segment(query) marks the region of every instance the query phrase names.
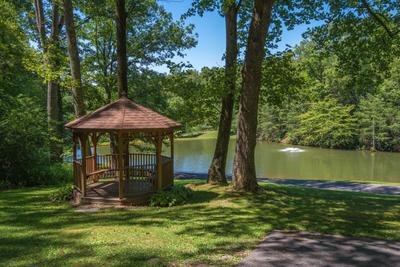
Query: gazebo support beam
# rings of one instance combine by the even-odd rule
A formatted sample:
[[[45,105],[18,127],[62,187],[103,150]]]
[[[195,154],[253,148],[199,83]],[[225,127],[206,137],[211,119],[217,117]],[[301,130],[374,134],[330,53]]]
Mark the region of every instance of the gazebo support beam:
[[[77,146],[77,135],[74,131],[72,136],[73,142],[73,146],[72,150],[73,154],[72,160],[73,158],[73,167],[74,183],[74,187],[79,188],[80,186],[79,181],[80,183],[80,179],[79,178],[77,179],[78,174],[75,172],[77,172],[75,168],[75,162],[77,159],[77,150],[76,152]]]
[[[158,191],[161,191],[162,189],[162,154],[161,156],[162,150],[162,137],[161,135],[157,135],[156,138],[156,156],[157,174],[157,187]]]
[[[88,135],[85,133],[81,133],[79,137],[80,137],[81,153],[82,162],[81,167],[81,179],[80,177],[82,196],[85,197],[86,195],[86,178],[87,176],[86,171],[86,167],[87,147],[87,141]]]
[[[170,157],[172,161],[172,175],[174,175],[174,136],[172,131],[169,136],[170,142]]]
[[[118,165],[119,189],[119,197],[121,200],[124,196],[124,166],[123,157],[124,141],[124,137],[122,133],[118,132]]]
[[[96,172],[98,168],[97,167],[97,149],[98,137],[97,133],[92,133],[91,136],[91,138],[93,146],[93,171]],[[96,183],[98,181],[98,177],[96,174],[94,179]]]
[[[129,179],[129,170],[130,172],[129,165],[129,145],[130,137],[127,133],[124,139],[124,149],[123,153],[125,154],[124,162],[125,178],[125,183],[128,183]]]

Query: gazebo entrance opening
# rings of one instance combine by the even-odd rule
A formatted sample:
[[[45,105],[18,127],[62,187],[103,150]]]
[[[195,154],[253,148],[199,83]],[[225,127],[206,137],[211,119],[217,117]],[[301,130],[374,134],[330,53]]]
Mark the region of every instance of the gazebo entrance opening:
[[[73,130],[73,149],[74,195],[75,202],[116,201],[126,203],[141,204],[146,201],[152,193],[163,190],[173,185],[173,165],[174,157],[173,130],[181,125],[157,113],[135,103],[126,97],[122,98],[85,116],[70,122],[65,126]],[[111,153],[98,153],[98,141],[103,136],[108,140],[112,139],[116,141],[115,148]],[[139,140],[153,146],[152,152],[140,152],[129,145]],[[169,155],[162,155],[163,142],[168,142],[170,147]]]

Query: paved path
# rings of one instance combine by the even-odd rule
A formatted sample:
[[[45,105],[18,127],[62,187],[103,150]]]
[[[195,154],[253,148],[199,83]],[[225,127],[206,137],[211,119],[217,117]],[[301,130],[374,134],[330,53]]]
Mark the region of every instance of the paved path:
[[[333,181],[311,180],[280,179],[262,178],[258,178],[258,181],[263,182],[270,182],[278,184],[286,184],[291,185],[302,186],[312,188],[325,189],[345,191],[362,192],[372,193],[377,194],[396,195],[400,195],[400,186],[390,185],[373,184],[363,183],[349,182]],[[187,173],[182,172],[174,174],[177,179],[206,179],[208,174],[200,173]],[[232,177],[228,177],[229,181]]]
[[[292,266],[301,267],[337,266],[346,267],[353,266],[378,267],[385,266],[396,267],[400,266],[400,242],[353,238],[334,235],[326,235],[303,232],[289,232],[273,231],[246,258],[241,263],[236,266],[241,267],[281,267]]]

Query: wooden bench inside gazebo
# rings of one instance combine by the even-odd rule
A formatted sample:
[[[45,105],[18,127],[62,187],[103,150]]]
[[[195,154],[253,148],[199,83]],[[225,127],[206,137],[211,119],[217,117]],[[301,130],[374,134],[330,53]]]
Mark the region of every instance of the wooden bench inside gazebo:
[[[68,123],[66,127],[73,131],[73,164],[74,186],[74,202],[79,203],[99,203],[144,204],[153,193],[167,189],[173,185],[174,143],[173,131],[181,126],[180,124],[158,113],[136,103],[123,95],[120,99]],[[98,152],[98,140],[103,135],[107,135],[116,141],[115,153],[102,154]],[[154,153],[141,153],[131,152],[129,143],[136,140],[146,141],[154,144]],[[170,152],[168,156],[161,153],[164,140],[169,138]]]

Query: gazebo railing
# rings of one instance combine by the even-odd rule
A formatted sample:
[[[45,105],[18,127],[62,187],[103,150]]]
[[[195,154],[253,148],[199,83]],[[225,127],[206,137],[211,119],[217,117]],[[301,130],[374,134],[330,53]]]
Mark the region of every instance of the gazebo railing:
[[[129,153],[129,167],[126,168],[124,174],[124,195],[127,196],[139,194],[152,192],[156,190],[157,177],[156,172],[156,158],[155,154],[143,153]]]
[[[155,154],[143,153],[130,153],[126,158],[126,154],[121,156],[125,160],[129,159],[129,164],[124,164],[123,174],[124,190],[123,195],[127,197],[144,193],[148,193],[156,191],[159,187],[157,183],[161,182],[161,188],[164,189],[173,185],[173,161],[171,158],[164,156],[161,157],[161,180],[158,179],[157,170],[157,162]],[[86,177],[85,181],[87,185],[94,183],[105,181],[112,181],[119,182],[118,178],[120,171],[118,168],[119,164],[118,163],[119,157],[115,154],[105,154],[107,155],[87,156],[85,163]],[[82,177],[82,163],[78,161],[74,161],[73,164],[75,183],[76,187],[82,190],[82,183],[79,177]]]

